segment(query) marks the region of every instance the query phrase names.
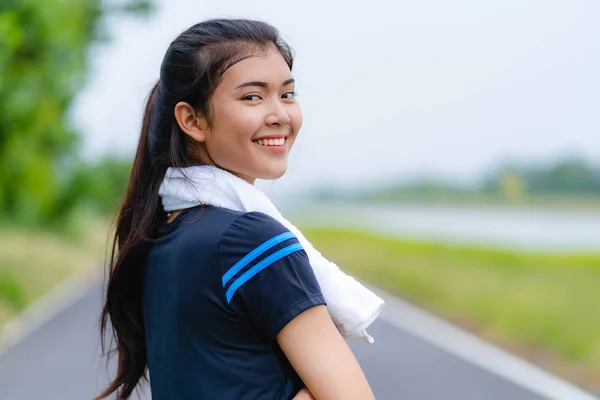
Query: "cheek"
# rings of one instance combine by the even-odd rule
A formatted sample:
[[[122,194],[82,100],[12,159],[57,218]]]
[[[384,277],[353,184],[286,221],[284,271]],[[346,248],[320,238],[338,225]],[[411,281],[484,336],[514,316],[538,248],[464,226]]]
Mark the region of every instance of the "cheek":
[[[302,125],[303,119],[301,110],[299,105],[295,104],[294,106],[288,113],[290,119],[290,123],[294,132],[297,134],[300,129]]]
[[[216,119],[215,129],[219,134],[221,139],[227,142],[238,140],[245,141],[253,136],[262,123],[262,115],[252,108],[244,107],[238,107],[231,105],[231,106],[222,108]]]

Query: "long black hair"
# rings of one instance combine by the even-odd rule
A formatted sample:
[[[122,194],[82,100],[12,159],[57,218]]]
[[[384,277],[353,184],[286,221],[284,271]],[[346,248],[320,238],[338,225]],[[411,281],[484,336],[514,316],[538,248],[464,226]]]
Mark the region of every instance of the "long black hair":
[[[104,399],[116,392],[116,400],[127,400],[142,378],[147,381],[147,359],[142,309],[142,287],[146,257],[154,239],[157,235],[157,228],[165,216],[158,194],[159,187],[168,167],[182,167],[201,164],[195,143],[181,130],[174,117],[174,106],[181,101],[187,102],[211,124],[211,98],[225,71],[234,64],[259,52],[274,47],[279,51],[291,70],[293,59],[291,48],[281,39],[275,28],[263,22],[240,19],[215,19],[199,23],[186,30],[171,43],[161,64],[160,78],[149,94],[144,113],[141,133],[126,192],[116,222],[116,228],[108,268],[108,279],[105,303],[100,318],[101,332],[103,339],[109,336],[114,340],[115,346],[107,352],[104,340],[101,347],[105,355],[118,354],[118,370],[115,378],[96,399]]]

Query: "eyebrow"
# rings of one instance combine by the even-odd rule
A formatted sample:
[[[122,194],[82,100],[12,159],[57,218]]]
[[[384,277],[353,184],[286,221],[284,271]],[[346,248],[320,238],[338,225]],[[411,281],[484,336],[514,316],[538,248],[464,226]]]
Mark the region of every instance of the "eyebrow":
[[[243,87],[254,86],[268,88],[269,85],[265,82],[257,81],[252,81],[241,84],[234,89],[242,88]],[[285,86],[295,82],[295,78],[291,78],[283,82],[282,86]]]

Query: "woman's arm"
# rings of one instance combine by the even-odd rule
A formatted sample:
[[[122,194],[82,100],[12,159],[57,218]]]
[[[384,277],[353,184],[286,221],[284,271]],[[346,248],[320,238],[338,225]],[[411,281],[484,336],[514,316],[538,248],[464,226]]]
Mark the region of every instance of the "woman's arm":
[[[318,305],[303,312],[290,321],[277,335],[277,341],[298,374],[316,400],[372,400],[374,396],[366,379],[357,361],[349,347],[335,326],[324,305]]]
[[[307,388],[303,388],[294,396],[292,400],[315,400],[315,399],[310,392],[309,392]]]

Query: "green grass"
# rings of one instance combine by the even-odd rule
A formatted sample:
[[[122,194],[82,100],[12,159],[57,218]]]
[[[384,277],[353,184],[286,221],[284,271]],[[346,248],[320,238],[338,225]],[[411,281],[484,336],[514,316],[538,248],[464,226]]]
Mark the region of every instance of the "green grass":
[[[72,274],[89,272],[93,269],[98,270],[98,265],[104,255],[108,229],[106,221],[89,219],[78,226],[71,226],[68,231],[60,233],[10,225],[0,225],[0,294],[0,326],[24,309],[49,290]]]
[[[535,361],[550,369],[582,384],[600,383],[600,255],[570,254],[533,254],[441,244],[406,241],[349,230],[321,229],[306,229],[305,233],[319,250],[341,266],[345,271],[398,295]]]

